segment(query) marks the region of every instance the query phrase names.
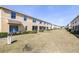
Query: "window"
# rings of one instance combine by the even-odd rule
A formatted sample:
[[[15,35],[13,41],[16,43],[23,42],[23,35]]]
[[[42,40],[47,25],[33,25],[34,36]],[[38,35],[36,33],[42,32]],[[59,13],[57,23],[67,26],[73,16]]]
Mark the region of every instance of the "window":
[[[36,19],[33,19],[34,24],[36,21]]]
[[[44,26],[40,26],[39,29],[40,30],[45,30],[45,27]]]
[[[39,30],[38,29],[38,26],[32,26],[32,30],[35,31]]]
[[[18,26],[10,25],[9,32],[13,32],[11,33],[15,32],[14,33],[19,31],[19,30]]]
[[[42,24],[42,21],[40,21],[40,24]]]
[[[28,20],[27,19],[27,16],[24,16],[24,21]]]
[[[74,26],[74,29],[77,29],[77,26]]]
[[[78,31],[79,29],[79,24],[78,26]]]
[[[16,12],[12,11],[11,13],[11,17],[12,19],[16,19]]]

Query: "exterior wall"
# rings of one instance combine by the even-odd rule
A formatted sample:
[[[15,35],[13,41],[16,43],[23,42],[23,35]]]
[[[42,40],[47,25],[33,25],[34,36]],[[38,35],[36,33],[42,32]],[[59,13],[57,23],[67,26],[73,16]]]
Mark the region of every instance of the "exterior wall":
[[[42,20],[36,20],[35,24],[33,21],[33,18],[28,16],[27,15],[27,19],[28,20],[24,21],[24,14],[23,14],[16,12],[16,19],[11,19],[11,10],[6,9],[2,8],[2,11],[0,8],[0,32],[9,32],[9,26],[12,25],[18,25],[19,29],[19,31],[24,32],[22,31],[26,31],[25,28],[27,25],[27,31],[32,31],[32,26],[38,26],[38,31],[40,26],[47,27],[49,28],[47,29],[51,29],[52,27],[52,25],[47,23],[43,24],[45,23],[43,21],[41,25],[40,22]],[[17,21],[21,22],[21,24],[11,24],[7,23],[10,21],[8,20]]]
[[[4,9],[3,11],[2,9],[2,25],[1,32],[9,32],[9,25],[7,23],[8,19],[10,15],[10,11]]]
[[[73,31],[79,31],[79,16],[78,16],[73,20],[71,21],[69,25],[69,29],[71,29]]]
[[[27,23],[27,31],[32,31],[32,18],[28,18]]]
[[[52,25],[50,23],[48,26],[49,29],[52,29]]]
[[[23,32],[24,31],[26,30],[24,29],[26,24],[25,24],[24,20],[24,16],[22,14],[16,13],[16,19],[13,19],[21,22],[21,24],[17,26],[19,26],[19,31]]]
[[[1,25],[2,20],[1,17],[2,19],[1,15],[2,11],[0,8],[0,31],[1,33],[1,29],[2,25],[1,27],[2,23]]]
[[[52,29],[54,29],[54,25],[52,25]]]

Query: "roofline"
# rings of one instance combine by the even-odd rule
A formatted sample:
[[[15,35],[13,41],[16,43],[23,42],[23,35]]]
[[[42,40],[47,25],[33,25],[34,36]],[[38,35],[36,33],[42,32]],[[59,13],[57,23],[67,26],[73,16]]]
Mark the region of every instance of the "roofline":
[[[75,19],[79,17],[79,15],[75,17],[71,22],[73,22]]]
[[[0,5],[0,9],[5,9],[16,12],[17,13],[24,15],[30,18],[33,18],[39,21],[45,22],[52,25],[51,23],[44,21],[34,17],[30,16],[20,12],[18,12],[14,10],[4,7],[1,7]]]

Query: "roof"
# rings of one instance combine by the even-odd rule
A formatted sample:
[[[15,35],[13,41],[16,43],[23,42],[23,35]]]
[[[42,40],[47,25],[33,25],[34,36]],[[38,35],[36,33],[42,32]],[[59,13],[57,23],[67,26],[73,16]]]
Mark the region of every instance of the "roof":
[[[79,16],[79,15],[75,17],[71,22],[72,22],[78,18]]]
[[[24,15],[28,17],[33,18],[39,21],[45,22],[52,25],[51,23],[44,21],[34,17],[30,16],[20,12],[18,12],[14,10],[8,9],[10,8],[2,7],[0,5],[0,9],[4,9],[16,12],[17,13]]]

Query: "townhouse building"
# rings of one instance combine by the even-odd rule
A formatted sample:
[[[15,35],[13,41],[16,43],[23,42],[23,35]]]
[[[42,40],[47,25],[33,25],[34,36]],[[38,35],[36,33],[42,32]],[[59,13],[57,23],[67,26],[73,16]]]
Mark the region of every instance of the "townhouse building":
[[[71,29],[72,32],[77,31],[79,31],[79,16],[78,16],[75,18],[67,25],[68,29]]]
[[[54,24],[53,24],[52,25],[52,29],[60,29],[62,27]]]
[[[52,24],[48,22],[35,18],[22,13],[14,11],[15,10],[11,10],[9,9],[4,7],[0,7],[0,32],[21,32],[28,31],[32,31],[37,30],[35,31],[44,30],[52,29]]]

